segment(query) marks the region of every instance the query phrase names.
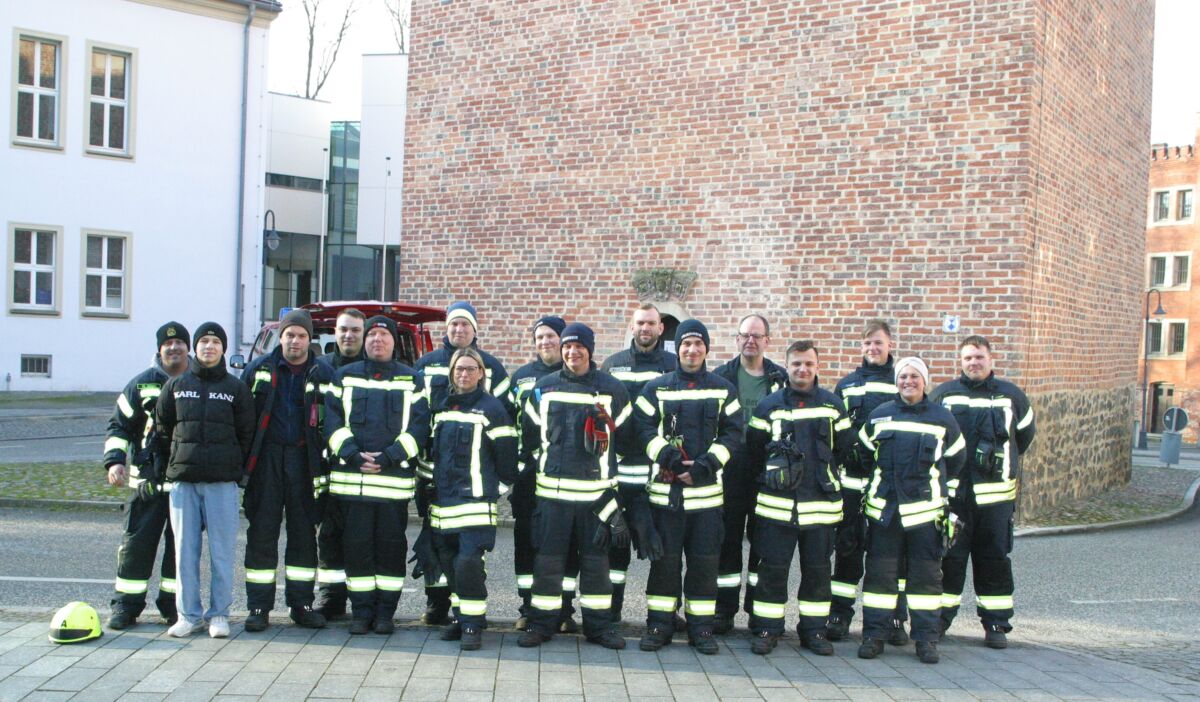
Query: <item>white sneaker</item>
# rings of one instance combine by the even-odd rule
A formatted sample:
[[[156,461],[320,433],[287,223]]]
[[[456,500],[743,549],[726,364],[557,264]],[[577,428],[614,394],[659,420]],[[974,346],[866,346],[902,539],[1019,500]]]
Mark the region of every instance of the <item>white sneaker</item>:
[[[209,634],[211,638],[227,638],[230,633],[230,629],[227,616],[215,616],[210,620],[209,627]]]
[[[167,632],[169,636],[177,638],[185,638],[203,630],[205,627],[205,622],[201,620],[196,622],[191,621],[180,615],[177,622],[169,628]]]

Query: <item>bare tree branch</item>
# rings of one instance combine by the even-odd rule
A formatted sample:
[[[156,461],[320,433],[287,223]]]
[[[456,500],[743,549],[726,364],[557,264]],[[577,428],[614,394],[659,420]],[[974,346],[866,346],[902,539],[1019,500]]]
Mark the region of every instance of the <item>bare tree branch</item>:
[[[394,38],[399,53],[407,53],[409,45],[410,15],[410,9],[409,0],[384,0],[384,6],[392,20],[391,27]]]
[[[348,0],[336,35],[325,44],[321,52],[320,62],[314,68],[314,55],[317,42],[317,28],[319,24],[319,13],[322,0],[300,0],[305,13],[307,24],[307,55],[305,89],[305,98],[316,99],[332,71],[342,44],[350,27],[352,18],[357,9],[355,0]]]

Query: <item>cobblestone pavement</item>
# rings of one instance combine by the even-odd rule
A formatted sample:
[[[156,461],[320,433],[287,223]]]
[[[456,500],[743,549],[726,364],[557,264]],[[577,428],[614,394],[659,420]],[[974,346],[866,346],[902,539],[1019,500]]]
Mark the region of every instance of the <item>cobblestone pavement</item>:
[[[751,655],[746,637],[727,638],[718,656],[700,656],[679,641],[657,653],[638,652],[634,638],[625,652],[608,651],[571,636],[561,636],[537,649],[519,649],[512,629],[486,632],[483,651],[459,654],[456,643],[441,642],[431,629],[403,626],[390,636],[350,637],[343,624],[317,632],[286,626],[251,635],[235,624],[232,639],[214,640],[203,636],[181,641],[166,637],[161,626],[141,626],[125,633],[107,632],[102,639],[69,647],[47,643],[45,623],[0,623],[0,700],[274,700],[333,699],[382,700],[652,699],[696,701],[710,699],[818,700],[1200,700],[1200,682],[1071,652],[1018,643],[1004,652],[982,648],[978,638],[951,638],[942,646],[942,662],[934,667],[917,662],[910,647],[889,650],[878,660],[862,661],[855,656],[857,642],[838,642],[836,656],[823,658],[799,650],[794,638],[785,641],[768,657]]]

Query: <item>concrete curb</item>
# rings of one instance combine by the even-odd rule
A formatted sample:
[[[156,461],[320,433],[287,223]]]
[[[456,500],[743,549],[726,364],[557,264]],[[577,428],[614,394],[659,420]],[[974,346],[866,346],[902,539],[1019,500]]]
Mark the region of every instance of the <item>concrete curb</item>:
[[[1039,537],[1086,533],[1121,529],[1151,524],[1172,519],[1184,513],[1194,505],[1200,488],[1200,476],[1190,486],[1183,497],[1183,502],[1179,507],[1165,512],[1149,516],[1103,523],[1017,529],[1014,533],[1014,537]],[[109,511],[121,511],[125,502],[86,500],[8,498],[0,497],[0,508],[28,508],[69,507],[86,510]],[[513,528],[515,521],[512,517],[499,517],[497,528]],[[409,524],[420,524],[419,520],[413,512],[409,514]]]
[[[58,507],[69,507],[77,509],[105,511],[120,511],[125,502],[111,501],[51,499],[17,498],[5,498],[0,498],[0,508],[35,508]]]
[[[1197,493],[1200,489],[1200,478],[1196,478],[1192,483],[1184,495],[1182,504],[1174,509],[1154,515],[1102,523],[1020,529],[1014,533],[1014,537],[1038,537],[1088,533],[1121,529],[1146,525],[1169,520],[1179,516],[1190,509],[1195,503]]]

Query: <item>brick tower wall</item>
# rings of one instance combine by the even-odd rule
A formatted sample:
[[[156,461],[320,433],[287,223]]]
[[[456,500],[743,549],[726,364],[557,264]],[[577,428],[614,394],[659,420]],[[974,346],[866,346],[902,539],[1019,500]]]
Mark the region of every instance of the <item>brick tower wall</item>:
[[[1132,388],[1136,346],[1110,340],[1134,318],[1121,312],[1101,329],[1068,328],[1069,344],[1026,341],[1032,333],[1055,338],[1070,320],[1104,321],[1133,304],[1142,271],[1130,267],[1129,242],[1140,241],[1148,128],[1152,3],[1054,3],[1023,0],[972,3],[748,0],[498,0],[486,4],[415,0],[406,149],[401,299],[432,304],[470,298],[481,310],[481,344],[513,367],[531,356],[528,323],[549,311],[587,322],[597,331],[600,358],[625,345],[628,316],[640,297],[660,300],[672,314],[705,320],[713,335],[712,357],[723,361],[736,352],[731,338],[740,316],[755,310],[771,319],[775,359],[793,338],[813,337],[821,350],[827,386],[858,364],[858,334],[866,316],[891,319],[901,354],[918,353],[930,361],[935,382],[955,375],[955,341],[964,332],[994,337],[1001,368],[1054,417],[1080,407],[1107,429],[1090,472],[1104,477],[1083,490],[1127,476],[1115,438],[1129,435],[1129,413],[1109,413],[1110,397]],[[1037,447],[1030,461],[1036,489],[1054,492],[1025,502],[1042,507],[1075,488],[1054,477],[1070,466],[1040,462]],[[1106,210],[1033,214],[1032,205],[1075,192],[1098,198]],[[1070,120],[1085,120],[1101,141],[1072,145]],[[1064,256],[1082,230],[1097,244],[1084,258]],[[958,335],[941,331],[946,314],[962,319]],[[1105,287],[1086,301],[1079,287],[1099,281]],[[1102,346],[1104,373],[1095,375],[1091,357]],[[1108,99],[1088,92],[1102,78]],[[660,285],[635,286],[652,271]],[[1116,185],[1138,181],[1126,196]]]

